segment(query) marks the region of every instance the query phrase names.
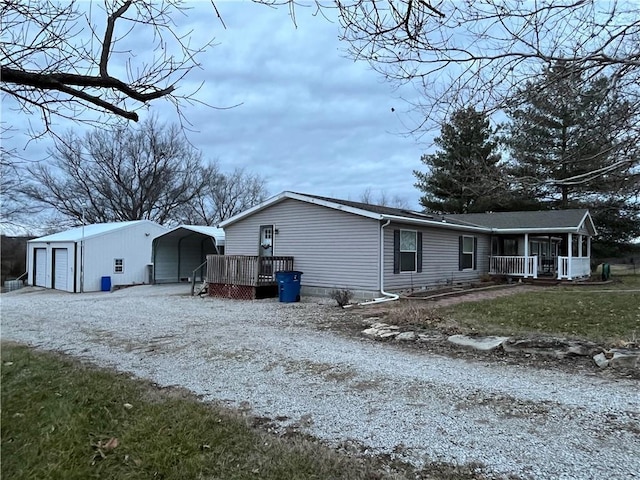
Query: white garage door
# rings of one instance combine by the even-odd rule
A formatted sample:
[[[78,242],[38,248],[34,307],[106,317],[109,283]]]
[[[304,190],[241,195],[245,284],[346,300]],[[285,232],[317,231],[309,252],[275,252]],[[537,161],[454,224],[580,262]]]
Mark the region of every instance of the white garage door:
[[[68,260],[68,249],[53,249],[54,263],[54,271],[53,288],[56,289],[67,290]]]
[[[39,286],[46,287],[46,270],[47,260],[46,249],[42,248],[38,248],[34,249],[34,263],[35,267],[34,278],[34,285]]]

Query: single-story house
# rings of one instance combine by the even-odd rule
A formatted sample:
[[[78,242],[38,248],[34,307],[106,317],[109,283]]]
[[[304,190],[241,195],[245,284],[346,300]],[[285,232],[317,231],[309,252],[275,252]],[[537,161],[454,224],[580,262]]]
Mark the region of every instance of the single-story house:
[[[163,226],[148,220],[131,221],[85,225],[54,234],[30,240],[27,247],[27,262],[28,284],[70,292],[91,292],[105,289],[105,283],[114,286],[150,283],[152,242],[156,236],[166,231]],[[109,277],[107,282],[103,282],[103,277]]]
[[[206,270],[203,266],[206,262],[207,255],[214,254],[220,255],[224,253],[224,231],[219,228],[206,226],[181,225],[156,237],[153,241],[153,283],[172,283],[204,280]]]
[[[588,276],[590,272],[590,239],[596,232],[588,210],[495,213],[460,215],[439,215],[286,191],[220,223],[225,232],[225,256],[255,258],[261,267],[269,258],[292,259],[294,270],[302,271],[302,293],[325,295],[334,288],[347,288],[363,299],[381,293],[420,289],[439,285],[474,281],[487,274],[535,278],[544,273],[560,279],[571,279]],[[259,280],[272,275],[272,268],[267,271],[258,271],[254,276]]]

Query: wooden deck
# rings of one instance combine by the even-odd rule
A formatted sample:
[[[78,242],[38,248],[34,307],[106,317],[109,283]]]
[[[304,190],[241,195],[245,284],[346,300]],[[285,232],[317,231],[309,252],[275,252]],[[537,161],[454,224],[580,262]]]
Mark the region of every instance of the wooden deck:
[[[229,255],[207,255],[207,278],[209,295],[240,299],[253,299],[272,295],[275,290],[277,295],[277,283],[275,273],[279,271],[293,270],[293,257],[275,256],[270,257]]]

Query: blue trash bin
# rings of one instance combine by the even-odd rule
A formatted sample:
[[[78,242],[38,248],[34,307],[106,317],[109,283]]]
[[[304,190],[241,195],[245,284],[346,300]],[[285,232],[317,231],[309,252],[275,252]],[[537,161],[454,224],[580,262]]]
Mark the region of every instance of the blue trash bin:
[[[101,277],[101,291],[106,292],[110,292],[111,290],[111,277],[109,276],[105,276]]]
[[[299,302],[300,300],[301,276],[304,272],[294,271],[279,271],[275,273],[278,284],[279,296],[279,301],[284,303]]]

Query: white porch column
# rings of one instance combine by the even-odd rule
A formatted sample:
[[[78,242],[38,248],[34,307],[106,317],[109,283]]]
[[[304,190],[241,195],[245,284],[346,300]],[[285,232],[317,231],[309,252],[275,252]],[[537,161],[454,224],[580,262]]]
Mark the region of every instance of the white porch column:
[[[573,241],[573,237],[572,233],[568,233],[568,239],[567,244],[568,242],[567,263],[567,277],[570,281],[572,278],[572,259]]]
[[[525,256],[524,262],[525,260],[524,269],[524,276],[525,278],[529,277],[531,273],[529,270],[529,264],[528,260],[529,254],[529,237],[528,233],[524,233],[524,258]]]
[[[579,234],[578,239],[578,257],[583,257],[583,244],[582,246],[583,239],[583,235]]]
[[[590,258],[591,256],[591,236],[587,236],[587,257]]]

